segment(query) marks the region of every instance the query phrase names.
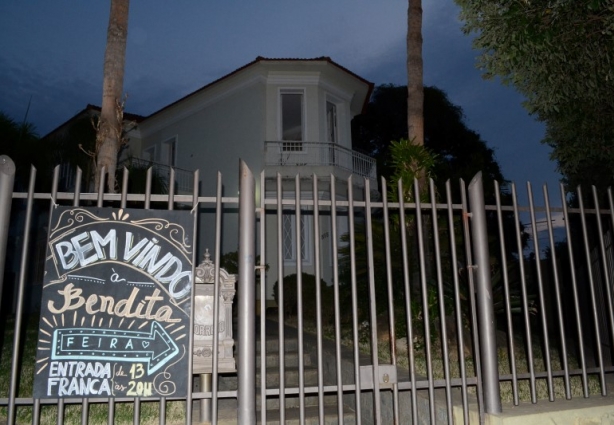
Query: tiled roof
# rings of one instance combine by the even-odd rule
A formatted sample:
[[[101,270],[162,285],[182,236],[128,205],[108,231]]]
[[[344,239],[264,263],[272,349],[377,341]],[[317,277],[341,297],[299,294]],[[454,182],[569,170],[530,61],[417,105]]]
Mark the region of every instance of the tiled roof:
[[[214,81],[194,91],[147,116],[146,119],[147,119],[181,102],[186,99],[203,91],[260,62],[319,62],[324,61],[345,72],[368,85],[368,91],[362,109],[364,111],[372,93],[374,84],[361,77],[335,62],[329,57],[324,56],[313,58],[266,58],[259,55],[254,61],[242,66]]]
[[[88,104],[85,108],[63,123],[58,126],[43,137],[43,139],[47,138],[60,130],[65,127],[76,121],[84,116],[88,115],[92,112],[97,112],[98,114],[101,110],[101,107],[96,105]],[[146,118],[140,115],[124,112],[124,120],[133,121],[138,123],[144,120]]]
[[[124,119],[138,123],[151,117],[181,102],[186,99],[199,93],[260,62],[326,62],[366,84],[368,88],[362,110],[364,111],[372,93],[374,84],[361,77],[335,62],[329,57],[324,56],[313,58],[266,58],[259,55],[254,61],[242,66],[214,81],[173,102],[145,117],[140,115],[124,112]],[[94,111],[99,113],[101,109],[99,106],[88,104],[86,107],[71,118],[57,127],[46,135],[45,138],[53,134],[72,122],[77,120],[85,114]]]

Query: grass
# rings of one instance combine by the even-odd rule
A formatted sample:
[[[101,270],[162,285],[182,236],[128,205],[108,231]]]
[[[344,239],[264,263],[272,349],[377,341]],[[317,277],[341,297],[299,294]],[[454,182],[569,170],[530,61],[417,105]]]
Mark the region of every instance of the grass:
[[[38,337],[38,316],[29,316],[25,332],[21,339],[25,338],[20,358],[19,376],[17,393],[18,397],[32,397],[35,358],[36,354],[36,341]],[[0,360],[0,397],[7,398],[9,394],[15,321],[10,318],[5,324],[4,338]],[[160,406],[158,401],[141,401],[140,406],[140,425],[153,425],[159,423],[159,410]],[[166,423],[172,425],[185,423],[185,401],[166,401]],[[87,423],[93,425],[104,425],[108,423],[108,403],[90,403],[88,409],[88,418]],[[123,402],[115,404],[115,424],[132,424],[134,415],[134,402]],[[82,404],[66,404],[64,408],[64,423],[68,425],[81,424]],[[40,425],[51,425],[57,423],[58,413],[58,408],[57,404],[41,405]],[[32,424],[33,406],[18,406],[16,410],[16,424]],[[0,407],[0,422],[4,422],[8,416],[7,407]]]

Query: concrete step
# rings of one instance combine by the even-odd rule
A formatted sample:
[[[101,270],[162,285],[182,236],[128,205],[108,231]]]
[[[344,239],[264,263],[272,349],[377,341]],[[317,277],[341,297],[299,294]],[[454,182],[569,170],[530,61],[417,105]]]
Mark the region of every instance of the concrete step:
[[[284,362],[286,367],[298,367],[299,363],[299,355],[298,351],[290,351],[286,350],[284,357]],[[267,351],[266,356],[266,364],[267,368],[278,367],[280,362],[279,351]],[[312,363],[311,356],[306,353],[303,357],[303,361],[305,366],[309,366],[313,364]],[[256,364],[258,368],[260,366],[261,358],[260,354],[257,354],[256,359]]]
[[[290,367],[286,366],[284,373],[284,382],[287,387],[298,387],[299,383],[299,371],[298,367]],[[279,368],[277,367],[271,367],[266,369],[266,388],[279,388],[280,379]],[[220,375],[218,390],[231,391],[237,389],[237,375],[228,375],[222,376]],[[303,372],[305,386],[314,386],[318,384],[317,369],[315,366],[305,366]],[[256,379],[256,384],[260,385],[260,372],[257,368]]]
[[[293,337],[289,338],[284,338],[284,351],[298,351],[298,339]],[[279,352],[279,346],[280,346],[278,338],[268,338],[266,341],[266,349],[267,353],[272,352]],[[259,353],[261,349],[261,345],[260,340],[256,340],[256,352]]]
[[[299,383],[299,367],[286,367],[284,371],[284,382],[286,387],[298,387]],[[278,368],[266,368],[266,388],[279,388],[280,381],[281,381]],[[317,368],[313,366],[307,366],[303,368],[304,386],[314,386],[318,384]],[[257,371],[256,382],[260,383],[260,373]]]

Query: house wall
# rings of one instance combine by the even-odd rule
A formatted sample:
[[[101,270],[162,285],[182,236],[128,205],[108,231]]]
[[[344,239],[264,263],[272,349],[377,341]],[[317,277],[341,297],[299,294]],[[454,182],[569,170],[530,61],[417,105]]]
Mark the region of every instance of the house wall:
[[[236,197],[238,193],[238,173],[239,159],[244,159],[257,177],[263,166],[265,109],[264,100],[265,87],[261,80],[254,79],[250,85],[229,93],[221,90],[217,93],[218,100],[196,110],[195,105],[181,105],[171,114],[164,114],[141,127],[142,141],[142,150],[154,145],[159,146],[170,138],[177,137],[177,167],[189,170],[200,170],[200,192],[202,196],[215,196],[218,170],[222,175],[223,196]],[[238,242],[237,215],[235,211],[225,215],[223,226],[222,252],[237,251]],[[201,235],[198,256],[202,256],[205,248],[213,249],[215,216],[213,211],[201,215],[199,226]],[[170,122],[173,116],[184,113],[184,117]]]

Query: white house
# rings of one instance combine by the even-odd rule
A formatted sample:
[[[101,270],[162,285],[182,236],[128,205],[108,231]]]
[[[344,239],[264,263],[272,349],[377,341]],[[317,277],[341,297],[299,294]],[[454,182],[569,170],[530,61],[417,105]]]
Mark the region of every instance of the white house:
[[[214,196],[217,171],[223,173],[223,196],[236,197],[238,192],[238,159],[245,160],[257,179],[257,196],[275,197],[277,192],[275,179],[279,172],[283,178],[283,198],[295,197],[295,175],[301,175],[301,199],[313,199],[310,177],[315,174],[321,180],[318,196],[322,199],[330,199],[330,174],[342,181],[354,173],[357,198],[362,196],[365,177],[372,181],[371,186],[377,189],[375,160],[351,149],[351,120],[365,108],[373,88],[372,84],[326,57],[310,59],[275,59],[259,58],[138,121],[138,127],[129,134],[131,155],[164,166],[176,167],[177,192],[191,192],[192,177],[190,171],[200,169],[200,193],[204,196]],[[294,236],[294,222],[291,210],[283,222],[284,275],[294,273],[297,257]],[[301,254],[304,272],[313,273],[313,217],[307,209],[302,218],[303,250]],[[322,244],[322,276],[327,282],[332,283],[331,243],[326,239],[330,233],[330,217],[319,225]],[[224,215],[222,252],[237,250],[238,235],[237,222],[230,213]],[[200,221],[200,250],[213,247],[214,239],[213,214],[204,214]],[[266,253],[266,262],[270,267],[267,277],[270,288],[277,279],[277,247],[271,243]],[[274,241],[277,230],[274,217],[267,221],[267,237]],[[338,199],[347,199],[347,186],[339,183],[337,193]],[[347,231],[347,218],[339,220],[339,232]],[[266,177],[265,187],[261,189],[259,177],[263,170]]]
[[[310,178],[315,173],[321,180],[319,197],[329,199],[330,174],[342,180],[354,173],[357,189],[364,187],[363,176],[371,179],[373,188],[377,188],[375,163],[373,159],[351,149],[351,118],[363,112],[374,85],[326,57],[311,59],[272,59],[259,57],[246,65],[163,108],[139,122],[137,131],[130,134],[130,144],[133,156],[186,170],[201,169],[201,194],[214,194],[217,170],[223,174],[224,196],[236,196],[238,191],[238,158],[245,160],[257,178],[263,170],[266,177],[266,188],[259,188],[258,197],[264,189],[267,196],[276,196],[276,173],[284,177],[283,196],[294,198],[294,175]],[[284,268],[286,275],[294,272],[297,253],[293,243],[294,221],[289,216],[284,222]],[[304,251],[302,255],[304,271],[313,273],[312,243],[313,223],[308,211],[304,215]],[[237,225],[226,215],[224,219],[223,252],[237,250]],[[330,284],[332,277],[332,265],[330,259],[330,244],[322,243],[322,276]],[[270,266],[267,278],[271,283],[277,281],[276,246],[267,249],[266,261]],[[204,235],[200,248],[213,245],[213,220],[203,220],[201,224]],[[183,178],[180,169],[177,174],[179,189],[190,190],[190,177]],[[313,198],[311,182],[304,179],[301,198]],[[320,230],[323,241],[331,232],[324,220]],[[337,197],[344,200],[348,194],[344,185],[340,183]],[[266,227],[276,233],[275,218]],[[342,233],[345,221],[339,226]],[[359,198],[363,191],[357,190]]]

